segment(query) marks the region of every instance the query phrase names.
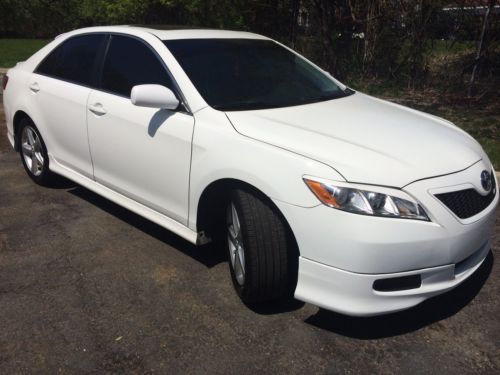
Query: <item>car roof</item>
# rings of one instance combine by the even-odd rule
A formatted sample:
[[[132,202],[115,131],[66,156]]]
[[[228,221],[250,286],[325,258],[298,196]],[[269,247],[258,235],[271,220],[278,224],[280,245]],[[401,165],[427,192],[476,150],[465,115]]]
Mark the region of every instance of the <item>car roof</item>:
[[[217,38],[233,38],[256,39],[269,39],[261,35],[242,31],[235,31],[215,29],[170,29],[170,30],[150,28],[134,27],[147,31],[155,35],[162,40],[183,39],[194,39]]]
[[[76,30],[62,35],[72,34],[74,35],[82,33],[97,32],[120,32],[134,35],[137,32],[147,32],[154,35],[162,40],[189,39],[270,39],[258,34],[242,31],[236,31],[213,29],[189,28],[184,28],[176,26],[151,26],[147,27],[130,25],[123,25],[121,26],[104,26],[90,27]]]

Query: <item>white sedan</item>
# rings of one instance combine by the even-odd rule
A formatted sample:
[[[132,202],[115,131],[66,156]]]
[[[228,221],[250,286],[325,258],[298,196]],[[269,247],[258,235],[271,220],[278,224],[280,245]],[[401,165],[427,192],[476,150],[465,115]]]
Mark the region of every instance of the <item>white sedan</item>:
[[[63,34],[8,72],[4,80],[4,102],[9,141],[18,152],[29,176],[38,184],[48,184],[56,172],[160,225],[197,245],[213,241],[213,252],[219,245],[226,248],[234,287],[244,303],[255,304],[291,296],[337,312],[361,316],[374,315],[405,309],[453,288],[470,276],[488,256],[498,200],[497,183],[491,162],[475,140],[448,121],[351,90],[297,53],[266,37],[250,33],[212,30],[157,30],[125,26],[87,28]]]

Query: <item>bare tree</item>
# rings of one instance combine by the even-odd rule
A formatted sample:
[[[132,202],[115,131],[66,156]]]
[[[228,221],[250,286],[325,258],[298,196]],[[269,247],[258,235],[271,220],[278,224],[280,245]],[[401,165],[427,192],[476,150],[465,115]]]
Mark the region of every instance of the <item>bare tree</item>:
[[[488,25],[488,19],[492,9],[497,1],[495,0],[490,0],[487,8],[485,14],[480,35],[476,52],[476,55],[469,84],[468,90],[467,94],[469,98],[472,97],[476,73],[478,68],[479,62],[482,56],[484,43],[484,38]]]

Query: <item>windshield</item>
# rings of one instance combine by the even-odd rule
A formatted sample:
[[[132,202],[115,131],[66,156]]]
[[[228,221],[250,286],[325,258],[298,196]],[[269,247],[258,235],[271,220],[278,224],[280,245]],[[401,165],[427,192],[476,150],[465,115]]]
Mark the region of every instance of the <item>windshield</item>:
[[[214,108],[225,111],[247,110],[293,106],[345,97],[353,92],[349,89],[343,90],[321,71],[300,57],[272,41],[252,39],[184,39],[180,40],[168,40],[164,42],[208,104]]]

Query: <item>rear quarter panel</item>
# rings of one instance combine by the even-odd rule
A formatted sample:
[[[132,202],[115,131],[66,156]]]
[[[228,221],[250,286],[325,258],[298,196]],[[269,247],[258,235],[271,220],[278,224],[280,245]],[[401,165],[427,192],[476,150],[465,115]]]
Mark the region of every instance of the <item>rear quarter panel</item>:
[[[27,112],[29,109],[24,96],[26,93],[26,83],[30,75],[31,74],[25,70],[23,62],[17,66],[7,71],[7,75],[9,79],[7,86],[3,93],[3,102],[5,114],[8,136],[11,143],[14,147],[13,140],[14,134],[13,121],[15,114],[19,110]]]

